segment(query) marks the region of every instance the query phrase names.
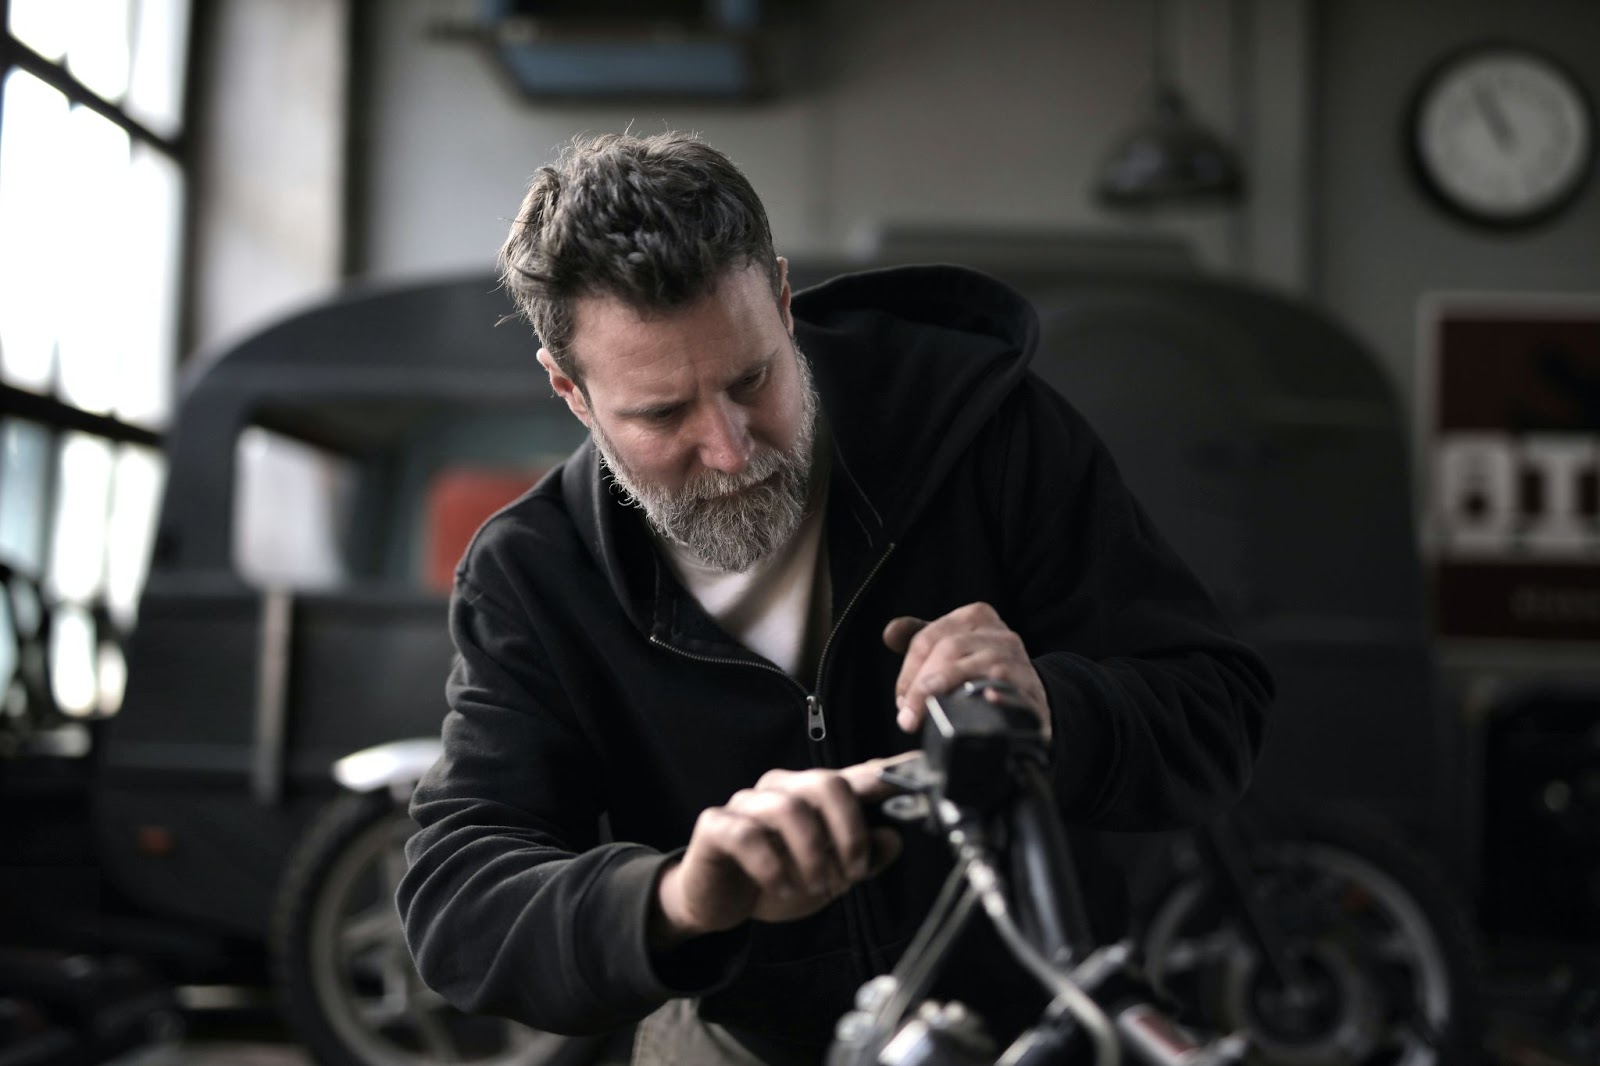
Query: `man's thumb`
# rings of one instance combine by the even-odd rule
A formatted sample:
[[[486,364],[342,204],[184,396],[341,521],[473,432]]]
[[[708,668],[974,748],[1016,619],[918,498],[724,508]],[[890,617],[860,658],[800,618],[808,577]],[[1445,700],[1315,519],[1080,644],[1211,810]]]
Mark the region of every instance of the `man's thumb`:
[[[900,616],[891,620],[886,626],[882,635],[883,642],[890,650],[899,654],[905,654],[914,635],[927,625],[927,621],[911,616]]]

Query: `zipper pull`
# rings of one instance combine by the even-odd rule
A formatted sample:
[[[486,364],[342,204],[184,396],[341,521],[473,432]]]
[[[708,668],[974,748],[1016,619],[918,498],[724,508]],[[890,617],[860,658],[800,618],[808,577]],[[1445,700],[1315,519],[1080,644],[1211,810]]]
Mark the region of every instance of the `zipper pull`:
[[[826,735],[826,728],[822,705],[819,699],[814,695],[808,695],[806,699],[807,711],[807,729],[809,737],[812,741],[821,742]]]

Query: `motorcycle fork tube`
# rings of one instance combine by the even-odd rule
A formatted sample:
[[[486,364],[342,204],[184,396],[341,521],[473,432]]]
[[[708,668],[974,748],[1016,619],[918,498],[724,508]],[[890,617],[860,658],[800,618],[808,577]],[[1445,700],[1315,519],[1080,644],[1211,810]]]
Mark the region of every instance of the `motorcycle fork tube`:
[[[1302,979],[1300,969],[1292,960],[1280,931],[1260,905],[1253,890],[1246,848],[1230,819],[1223,817],[1209,822],[1197,831],[1197,845],[1202,858],[1211,870],[1222,891],[1223,898],[1238,915],[1247,939],[1259,953],[1274,981],[1281,987],[1287,987]]]
[[[1069,960],[1085,958],[1096,946],[1088,919],[1082,889],[1073,856],[1059,819],[1054,815],[1054,794],[1042,768],[1030,759],[1022,759],[1015,768],[1022,794],[1014,805],[1011,818],[1011,866],[1021,926],[1049,960],[1059,966]]]

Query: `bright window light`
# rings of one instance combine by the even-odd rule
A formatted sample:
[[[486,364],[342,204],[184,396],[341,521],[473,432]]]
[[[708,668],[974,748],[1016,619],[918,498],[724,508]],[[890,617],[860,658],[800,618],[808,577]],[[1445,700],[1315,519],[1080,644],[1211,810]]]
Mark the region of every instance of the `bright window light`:
[[[133,27],[132,65],[130,82],[125,105],[130,115],[163,136],[173,137],[181,130],[190,5],[188,0],[138,0]]]
[[[130,59],[131,14],[129,0],[78,0],[70,6],[79,9],[70,26],[66,65],[71,73],[91,91],[108,101],[120,102],[128,91],[131,64]]]
[[[66,55],[72,22],[80,16],[79,4],[72,0],[10,0],[8,26],[12,34],[34,51],[50,61],[59,61]]]
[[[46,504],[50,463],[53,451],[50,431],[36,424],[8,419],[0,427],[0,485],[5,488],[0,494],[0,559],[35,577],[42,572]]]
[[[94,623],[86,610],[73,605],[61,605],[54,612],[50,656],[51,683],[58,704],[65,713],[82,716],[92,713],[97,707],[99,698],[96,662],[96,640]]]
[[[103,589],[105,573],[109,499],[113,465],[112,445],[105,440],[85,434],[67,433],[61,448],[48,586],[57,597],[83,602],[91,601]]]
[[[117,312],[108,316],[108,325],[116,331],[116,341],[107,348],[119,348],[120,361],[113,412],[124,421],[156,427],[167,423],[173,403],[174,355],[177,346],[180,243],[183,191],[181,170],[172,159],[146,146],[134,144],[127,179],[126,261]]]
[[[136,616],[137,599],[147,576],[158,508],[164,483],[165,469],[163,459],[154,450],[134,445],[119,448],[114,467],[110,514],[106,584],[106,600],[113,619],[124,630],[131,628]]]
[[[67,273],[49,280],[73,293],[59,325],[59,389],[62,400],[94,413],[110,413],[117,399],[122,376],[125,330],[146,249],[133,244],[130,238],[139,224],[132,217],[129,174],[130,141],[126,132],[85,107],[72,108],[61,144],[64,172],[55,200],[57,229],[53,239],[75,252]]]
[[[69,108],[65,96],[29,74],[15,69],[5,78],[4,115],[0,120],[0,361],[6,381],[39,392],[52,391],[58,330],[72,286],[66,283],[67,247],[58,223],[64,210],[67,165],[63,147],[68,138]]]

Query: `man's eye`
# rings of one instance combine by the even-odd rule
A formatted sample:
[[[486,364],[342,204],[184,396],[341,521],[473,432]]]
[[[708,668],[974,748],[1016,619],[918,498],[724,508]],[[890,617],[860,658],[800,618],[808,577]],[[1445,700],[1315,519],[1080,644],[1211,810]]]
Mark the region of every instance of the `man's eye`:
[[[680,409],[676,407],[660,408],[648,410],[643,413],[643,418],[650,423],[664,424],[673,421],[679,413]]]
[[[767,371],[764,367],[743,377],[734,383],[732,391],[747,394],[755,391],[766,381]]]

